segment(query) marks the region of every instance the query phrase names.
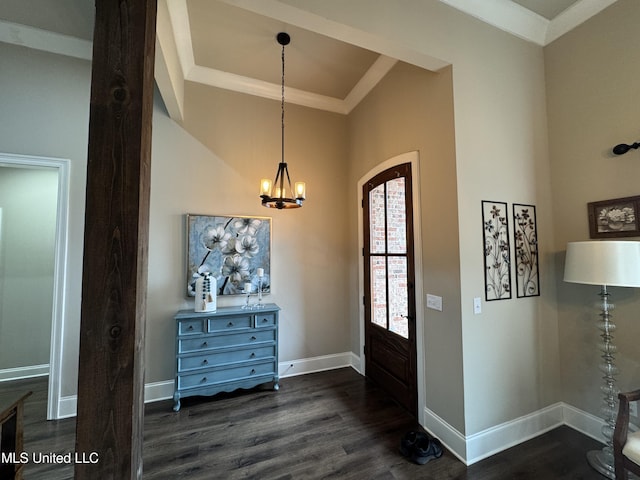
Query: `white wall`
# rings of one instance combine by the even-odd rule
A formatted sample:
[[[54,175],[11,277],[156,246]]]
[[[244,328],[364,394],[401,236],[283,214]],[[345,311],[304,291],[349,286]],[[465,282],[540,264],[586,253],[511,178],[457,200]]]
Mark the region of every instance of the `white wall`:
[[[48,364],[52,313],[54,262],[57,205],[58,173],[53,169],[18,168],[5,166],[0,168],[0,370],[20,368],[25,375],[29,368]],[[11,375],[7,374],[3,378],[10,378],[21,375],[17,372]]]
[[[61,388],[64,396],[76,392],[77,376],[78,334],[80,316],[86,165],[89,112],[90,66],[88,62],[0,43],[0,59],[2,63],[2,74],[0,78],[0,103],[3,107],[0,113],[0,152],[70,159],[70,174],[67,278],[64,287],[65,304],[64,356],[62,360],[63,375]]]

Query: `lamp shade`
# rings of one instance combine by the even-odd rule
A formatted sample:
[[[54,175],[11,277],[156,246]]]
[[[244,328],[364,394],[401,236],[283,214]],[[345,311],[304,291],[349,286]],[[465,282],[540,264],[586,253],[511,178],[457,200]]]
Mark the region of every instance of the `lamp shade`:
[[[569,242],[567,246],[564,275],[564,282],[596,285],[630,287],[640,287],[640,241],[585,241],[583,242]]]

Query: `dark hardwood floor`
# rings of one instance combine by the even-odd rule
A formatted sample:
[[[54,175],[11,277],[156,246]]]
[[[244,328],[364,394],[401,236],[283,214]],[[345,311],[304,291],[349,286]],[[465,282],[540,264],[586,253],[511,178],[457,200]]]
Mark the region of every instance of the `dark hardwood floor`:
[[[589,468],[585,458],[585,451],[602,447],[597,442],[567,427],[562,427],[468,467],[448,452],[438,459],[421,466],[413,464],[401,456],[398,450],[400,440],[406,431],[415,428],[414,421],[377,388],[350,368],[283,379],[278,393],[267,388],[206,398],[197,397],[184,399],[179,413],[172,412],[173,401],[165,401],[147,404],[145,412],[144,453],[144,479],[293,479],[340,479],[369,480],[397,479],[524,480],[571,479],[600,480],[604,478]],[[75,419],[46,421],[46,379],[0,383],[0,394],[10,389],[16,392],[34,390],[25,407],[25,450],[30,453],[68,453],[74,450]],[[29,463],[25,469],[25,480],[59,480],[73,478],[73,466]]]

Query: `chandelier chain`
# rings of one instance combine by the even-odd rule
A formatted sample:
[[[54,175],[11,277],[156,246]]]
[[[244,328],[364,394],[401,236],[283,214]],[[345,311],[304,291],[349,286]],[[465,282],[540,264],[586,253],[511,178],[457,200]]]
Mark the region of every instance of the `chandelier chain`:
[[[282,162],[284,162],[284,133],[285,125],[284,121],[285,109],[285,45],[282,45],[282,52],[281,56],[282,62],[281,88],[281,132],[282,150],[281,154]]]

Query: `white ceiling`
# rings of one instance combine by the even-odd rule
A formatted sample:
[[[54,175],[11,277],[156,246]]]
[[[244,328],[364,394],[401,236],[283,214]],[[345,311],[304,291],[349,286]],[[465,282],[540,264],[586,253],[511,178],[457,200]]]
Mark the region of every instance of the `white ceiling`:
[[[375,51],[356,46],[366,44],[339,28],[323,25],[275,0],[158,0],[158,38],[164,64],[156,66],[156,78],[163,96],[179,95],[177,83],[191,81],[275,99],[280,99],[281,64],[280,59],[281,47],[274,38],[278,32],[285,31],[291,35],[291,43],[285,49],[286,100],[290,102],[341,113],[348,113],[377,83],[400,58],[425,68],[436,70],[444,65],[431,58],[402,58],[393,45],[377,45]],[[0,41],[82,58],[90,58],[94,6],[91,0],[3,0],[0,9]],[[617,0],[438,0],[451,7],[533,43],[544,46],[582,23]],[[180,104],[164,98],[171,116],[179,120],[182,115]],[[176,58],[180,68],[172,67],[166,59],[168,55]],[[171,76],[172,71],[181,70],[182,80]]]

